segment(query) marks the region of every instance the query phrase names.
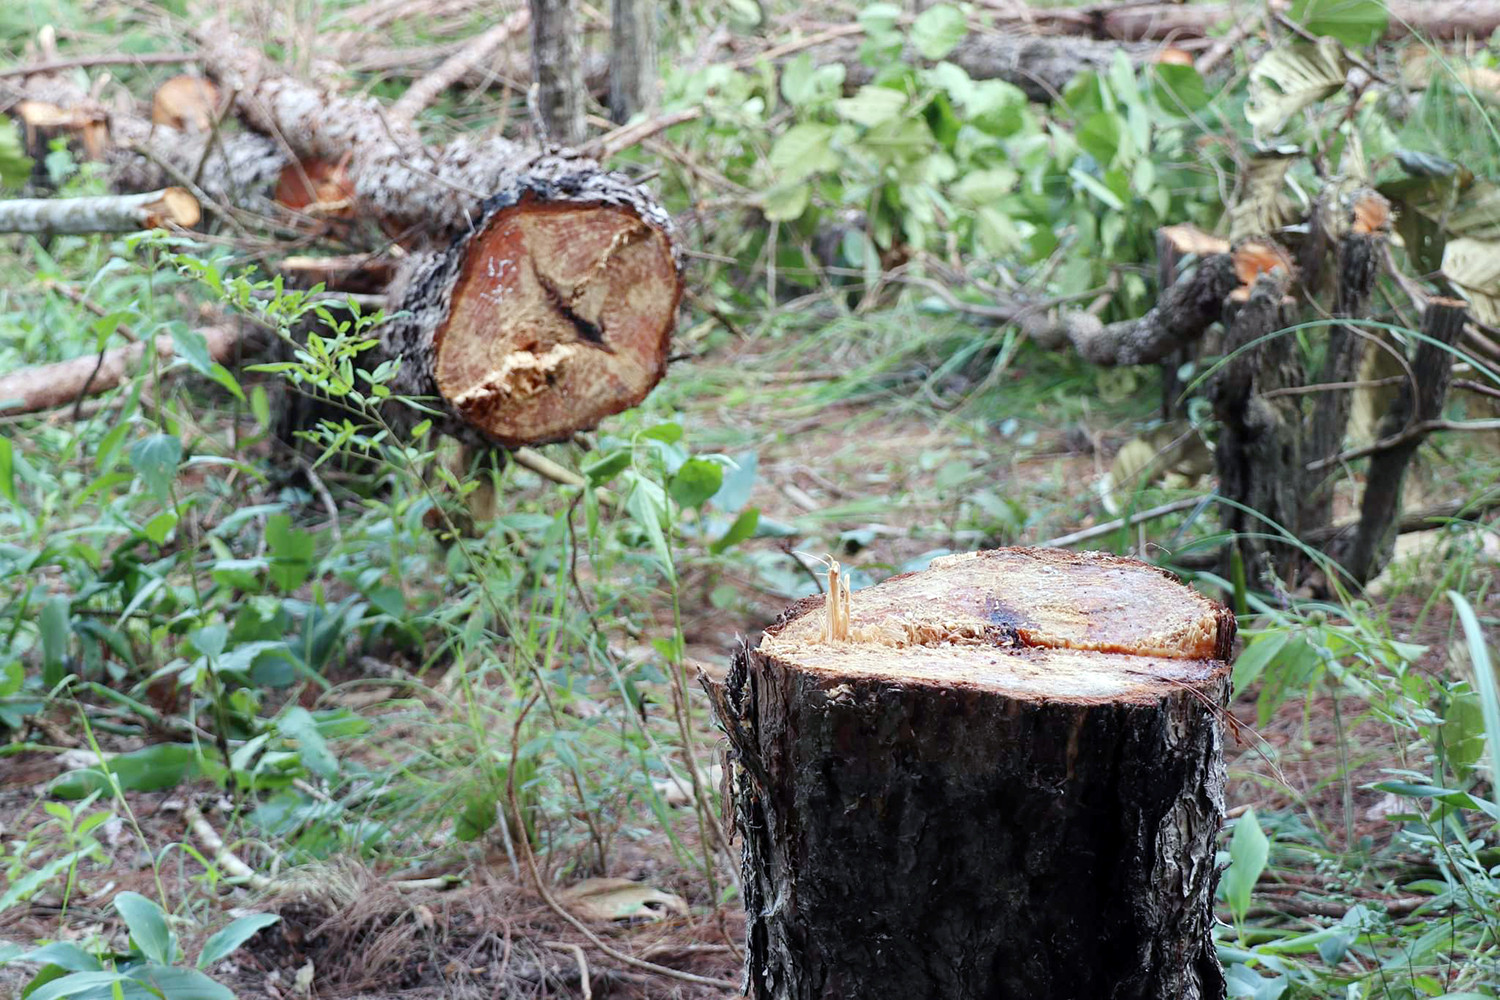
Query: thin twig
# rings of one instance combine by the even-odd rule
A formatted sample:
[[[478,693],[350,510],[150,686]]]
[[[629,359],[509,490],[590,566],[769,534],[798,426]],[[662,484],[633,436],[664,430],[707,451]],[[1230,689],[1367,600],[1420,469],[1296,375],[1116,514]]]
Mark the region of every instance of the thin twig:
[[[400,122],[409,122],[435,101],[437,97],[473,69],[489,58],[514,36],[524,31],[530,23],[530,10],[523,7],[501,22],[474,38],[461,49],[447,58],[437,67],[413,83],[388,111],[391,118]]]
[[[1039,547],[1065,547],[1170,514],[1179,511],[1189,509],[1203,502],[1204,497],[1190,497],[1157,506],[1120,518],[1038,543]]]
[[[1469,421],[1457,421],[1442,419],[1421,422],[1411,425],[1401,432],[1363,447],[1347,451],[1332,457],[1308,463],[1306,467],[1308,471],[1315,471],[1385,451],[1424,437],[1435,431],[1483,431],[1500,430],[1500,418]]]
[[[201,53],[195,52],[130,53],[104,53],[62,58],[0,71],[0,78],[22,77],[55,72],[68,69],[115,65],[180,63],[200,61]]]
[[[578,966],[580,978],[580,987],[583,1000],[592,1000],[591,978],[585,953],[579,945],[571,943],[552,941],[542,941],[543,946],[556,950],[568,952],[572,954]]]
[[[234,881],[242,882],[254,891],[265,892],[272,887],[272,880],[256,872],[229,849],[195,804],[189,802],[184,808],[183,813],[195,838],[208,850],[215,863],[227,872]]]

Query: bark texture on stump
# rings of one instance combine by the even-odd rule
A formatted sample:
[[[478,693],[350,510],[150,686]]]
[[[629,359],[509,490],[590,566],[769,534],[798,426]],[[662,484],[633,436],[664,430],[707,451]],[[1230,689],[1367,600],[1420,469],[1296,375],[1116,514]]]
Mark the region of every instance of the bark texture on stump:
[[[1008,549],[937,559],[926,572],[901,576],[869,589],[801,601],[738,657],[725,684],[707,686],[732,748],[737,824],[744,839],[747,989],[756,1000],[819,998],[1086,998],[1199,1000],[1224,996],[1224,982],[1210,937],[1216,836],[1223,813],[1224,764],[1219,712],[1227,697],[1233,618],[1225,609],[1143,563],[1111,556],[1055,550]]]

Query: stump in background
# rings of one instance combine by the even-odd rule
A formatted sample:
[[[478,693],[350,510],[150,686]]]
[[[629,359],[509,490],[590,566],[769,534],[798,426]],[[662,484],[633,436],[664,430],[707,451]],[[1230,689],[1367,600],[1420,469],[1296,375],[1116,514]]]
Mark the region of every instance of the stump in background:
[[[1221,606],[1134,559],[1050,550],[1005,549],[937,559],[926,572],[901,576],[849,596],[847,586],[799,603],[738,657],[725,684],[706,685],[733,748],[737,823],[744,840],[747,987],[753,998],[1088,998],[1197,1000],[1225,995],[1211,936],[1216,836],[1223,814],[1224,762],[1219,714],[1227,696],[1234,618]]]

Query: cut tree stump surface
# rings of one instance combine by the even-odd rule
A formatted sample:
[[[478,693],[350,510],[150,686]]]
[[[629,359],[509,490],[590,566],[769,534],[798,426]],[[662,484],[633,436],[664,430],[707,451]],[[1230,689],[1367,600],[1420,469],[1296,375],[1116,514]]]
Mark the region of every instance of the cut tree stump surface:
[[[1046,549],[1004,549],[935,559],[929,568],[853,593],[835,572],[828,596],[800,601],[737,658],[723,684],[704,682],[730,743],[736,824],[743,838],[747,992],[755,1000],[892,1000],[921,997],[1051,1000],[1221,1000],[1226,989],[1212,940],[1216,838],[1224,815],[1223,705],[1227,702],[1234,620],[1228,610],[1142,562],[1113,556]]]

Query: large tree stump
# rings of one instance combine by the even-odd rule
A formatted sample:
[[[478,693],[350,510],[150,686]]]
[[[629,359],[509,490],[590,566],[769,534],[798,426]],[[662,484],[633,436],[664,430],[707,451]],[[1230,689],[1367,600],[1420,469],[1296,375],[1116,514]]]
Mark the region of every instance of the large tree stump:
[[[725,684],[706,684],[731,744],[738,829],[744,839],[744,896],[747,912],[746,986],[756,1000],[943,998],[1186,1000],[1223,997],[1224,983],[1211,940],[1216,835],[1223,815],[1224,766],[1220,714],[1227,697],[1233,616],[1146,563],[1111,556],[1053,550],[1004,549],[937,559],[925,573],[903,575],[849,596],[847,588],[798,603],[737,658]]]

